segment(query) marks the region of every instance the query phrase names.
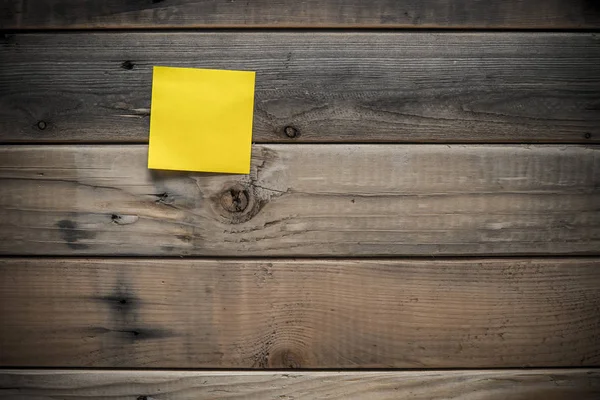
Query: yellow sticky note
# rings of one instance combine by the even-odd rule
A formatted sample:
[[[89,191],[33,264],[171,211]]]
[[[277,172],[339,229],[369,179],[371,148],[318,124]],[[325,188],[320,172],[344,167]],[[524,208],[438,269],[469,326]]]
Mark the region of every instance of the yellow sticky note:
[[[255,72],[247,71],[216,70],[187,68],[161,67],[155,66],[153,72],[148,167],[152,169],[160,169],[248,174],[250,170],[255,77]]]

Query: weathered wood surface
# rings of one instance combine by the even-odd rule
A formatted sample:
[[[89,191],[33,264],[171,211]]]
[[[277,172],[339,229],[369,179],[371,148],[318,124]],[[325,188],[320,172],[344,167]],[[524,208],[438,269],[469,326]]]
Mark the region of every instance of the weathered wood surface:
[[[367,28],[371,27],[474,28],[569,29],[600,28],[600,6],[593,0],[569,0],[535,1],[506,0],[489,2],[473,0],[455,0],[450,3],[444,0],[310,0],[306,1],[282,0],[255,0],[246,2],[219,0],[200,1],[190,0],[149,1],[97,0],[4,0],[0,5],[0,29],[62,29],[111,28],[260,27],[286,28],[293,27],[352,27]]]
[[[551,142],[600,142],[600,36],[594,33],[516,33],[298,32],[278,32],[102,33],[6,34],[0,46],[0,142],[40,141],[101,142],[147,142],[150,110],[152,65],[257,70],[254,140],[258,142]]]
[[[142,145],[118,146],[95,145],[79,146],[3,146],[0,150],[0,253],[16,255],[114,255],[323,256],[596,254],[600,253],[600,146],[436,145],[273,145],[254,146],[250,175],[191,173],[147,169],[147,147]]]
[[[598,258],[418,260],[268,260],[92,259],[32,259],[0,258],[0,366],[208,368],[448,368],[584,366],[600,366],[600,266]]]
[[[498,370],[494,371],[392,372],[296,372],[284,373],[262,372],[194,372],[172,371],[134,371],[6,370],[0,372],[0,399],[23,399],[52,400],[60,398],[94,400],[168,399],[172,400],[207,399],[281,400],[306,399],[350,400],[367,399],[371,400],[402,399],[425,400],[462,400],[467,398],[473,400],[597,400],[600,396],[600,373],[594,369],[561,369],[543,370],[535,369],[526,371]]]

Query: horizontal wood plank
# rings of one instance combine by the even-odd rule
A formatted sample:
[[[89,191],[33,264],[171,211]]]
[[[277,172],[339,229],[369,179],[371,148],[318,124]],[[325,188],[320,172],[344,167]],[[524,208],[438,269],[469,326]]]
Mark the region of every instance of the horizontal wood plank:
[[[273,145],[254,146],[250,175],[210,174],[147,170],[147,146],[4,146],[0,150],[0,253],[15,255],[88,255],[311,256],[464,255],[599,254],[600,241],[600,146],[436,145]]]
[[[454,0],[451,4],[443,0],[321,0],[294,1],[290,0],[256,0],[245,2],[218,0],[199,1],[189,0],[152,1],[90,0],[12,0],[0,2],[0,29],[49,29],[134,28],[272,27],[277,28],[300,27],[336,27],[467,28],[571,29],[594,28],[600,27],[600,8],[595,1],[583,0],[524,1],[512,0],[485,2],[474,0]]]
[[[0,366],[204,368],[442,368],[600,366],[600,260],[591,258],[563,259],[369,260],[271,260],[89,259],[0,259]]]
[[[323,399],[356,400],[360,399],[381,400],[409,398],[415,400],[450,400],[454,399],[493,400],[517,399],[538,400],[597,400],[600,396],[600,373],[594,369],[555,369],[518,371],[505,370],[487,371],[383,372],[296,372],[284,373],[262,372],[194,372],[172,371],[137,371],[7,370],[0,372],[0,399],[14,399],[33,398],[40,400],[63,398],[93,400],[165,399],[176,400],[228,398],[226,399],[263,400]]]
[[[102,33],[10,34],[0,38],[0,142],[147,142],[150,110],[152,65],[257,70],[253,135],[256,142],[555,142],[581,143],[600,142],[600,36],[593,33],[524,33],[278,32]]]

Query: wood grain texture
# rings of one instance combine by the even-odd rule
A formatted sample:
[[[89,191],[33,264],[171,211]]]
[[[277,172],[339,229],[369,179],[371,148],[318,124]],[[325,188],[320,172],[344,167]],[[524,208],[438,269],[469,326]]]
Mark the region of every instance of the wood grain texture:
[[[0,4],[0,29],[63,29],[112,28],[260,27],[327,27],[478,28],[567,29],[600,28],[600,8],[595,0],[570,0],[530,1],[508,0],[487,2],[474,0],[454,0],[451,4],[443,0],[378,0],[366,2],[361,0],[310,0],[301,2],[290,0],[256,0],[244,2],[221,0],[198,1],[194,0],[127,0],[3,0]]]
[[[600,146],[434,145],[271,145],[254,146],[250,175],[236,175],[147,170],[147,147],[141,145],[119,146],[3,146],[0,151],[0,253],[15,255],[103,255],[328,256],[598,254],[600,247]]]
[[[442,368],[600,366],[600,259],[587,258],[565,259],[363,260],[270,260],[90,259],[8,259],[0,259],[0,366],[85,367],[222,368]]]
[[[55,371],[41,370],[26,371],[20,370],[5,370],[0,372],[0,400],[12,399],[19,400],[27,398],[41,400],[61,398],[95,400],[110,400],[153,399],[186,400],[193,399],[298,400],[302,399],[353,400],[363,399],[376,400],[396,399],[435,400],[469,399],[474,400],[597,400],[600,396],[600,373],[594,369],[555,369],[551,370],[500,371],[386,372],[296,372],[284,373],[262,372],[193,372],[171,371],[84,371],[62,370]]]
[[[0,46],[0,142],[40,141],[101,142],[147,142],[150,110],[152,65],[257,70],[253,139],[258,142],[560,142],[579,143],[600,142],[600,36],[592,33],[471,33],[343,32],[278,32],[100,33],[23,34],[5,35]],[[290,126],[291,140],[284,132]]]

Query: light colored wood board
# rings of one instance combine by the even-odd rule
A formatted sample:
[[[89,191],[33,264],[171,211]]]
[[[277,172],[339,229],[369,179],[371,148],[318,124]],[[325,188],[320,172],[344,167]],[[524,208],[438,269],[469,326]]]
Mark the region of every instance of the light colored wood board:
[[[584,143],[600,142],[600,36],[594,33],[538,33],[270,32],[121,33],[95,33],[19,34],[6,36],[0,49],[0,142],[39,141],[102,142],[148,142],[152,71],[154,65],[252,70],[257,72],[253,137],[256,142],[554,142]],[[297,137],[292,140],[284,134],[286,126],[295,130]]]
[[[0,149],[0,254],[9,255],[112,255],[279,256],[494,255],[599,254],[600,242],[600,146],[437,145],[272,145],[254,146],[250,175],[235,175],[147,170],[147,147],[141,145],[119,146],[5,146]]]
[[[0,332],[0,365],[5,367],[242,368],[459,368],[600,366],[600,260],[592,258],[558,259],[372,260],[233,260],[213,259],[191,260],[169,259],[8,259],[0,259],[0,310],[3,323]]]
[[[421,400],[450,400],[454,399],[487,400],[597,400],[600,396],[600,373],[595,369],[558,369],[546,370],[535,369],[522,371],[502,370],[481,371],[383,372],[296,372],[284,373],[262,372],[201,372],[167,371],[141,371],[9,370],[0,371],[0,399],[5,400],[35,399],[40,400],[64,398],[75,400],[109,400],[153,399],[186,400],[193,399],[298,400],[302,399],[355,400],[361,399],[376,400],[406,399]]]
[[[0,28],[9,29],[149,28],[262,27],[277,28],[300,27],[321,27],[371,28],[375,27],[430,28],[474,28],[567,29],[600,28],[600,8],[594,0],[521,1],[513,0],[486,2],[471,0],[454,0],[451,4],[443,0],[377,0],[368,2],[360,0],[310,0],[301,2],[290,0],[256,0],[245,2],[218,0],[201,1],[187,0],[154,1],[90,0],[6,0],[0,3]]]

